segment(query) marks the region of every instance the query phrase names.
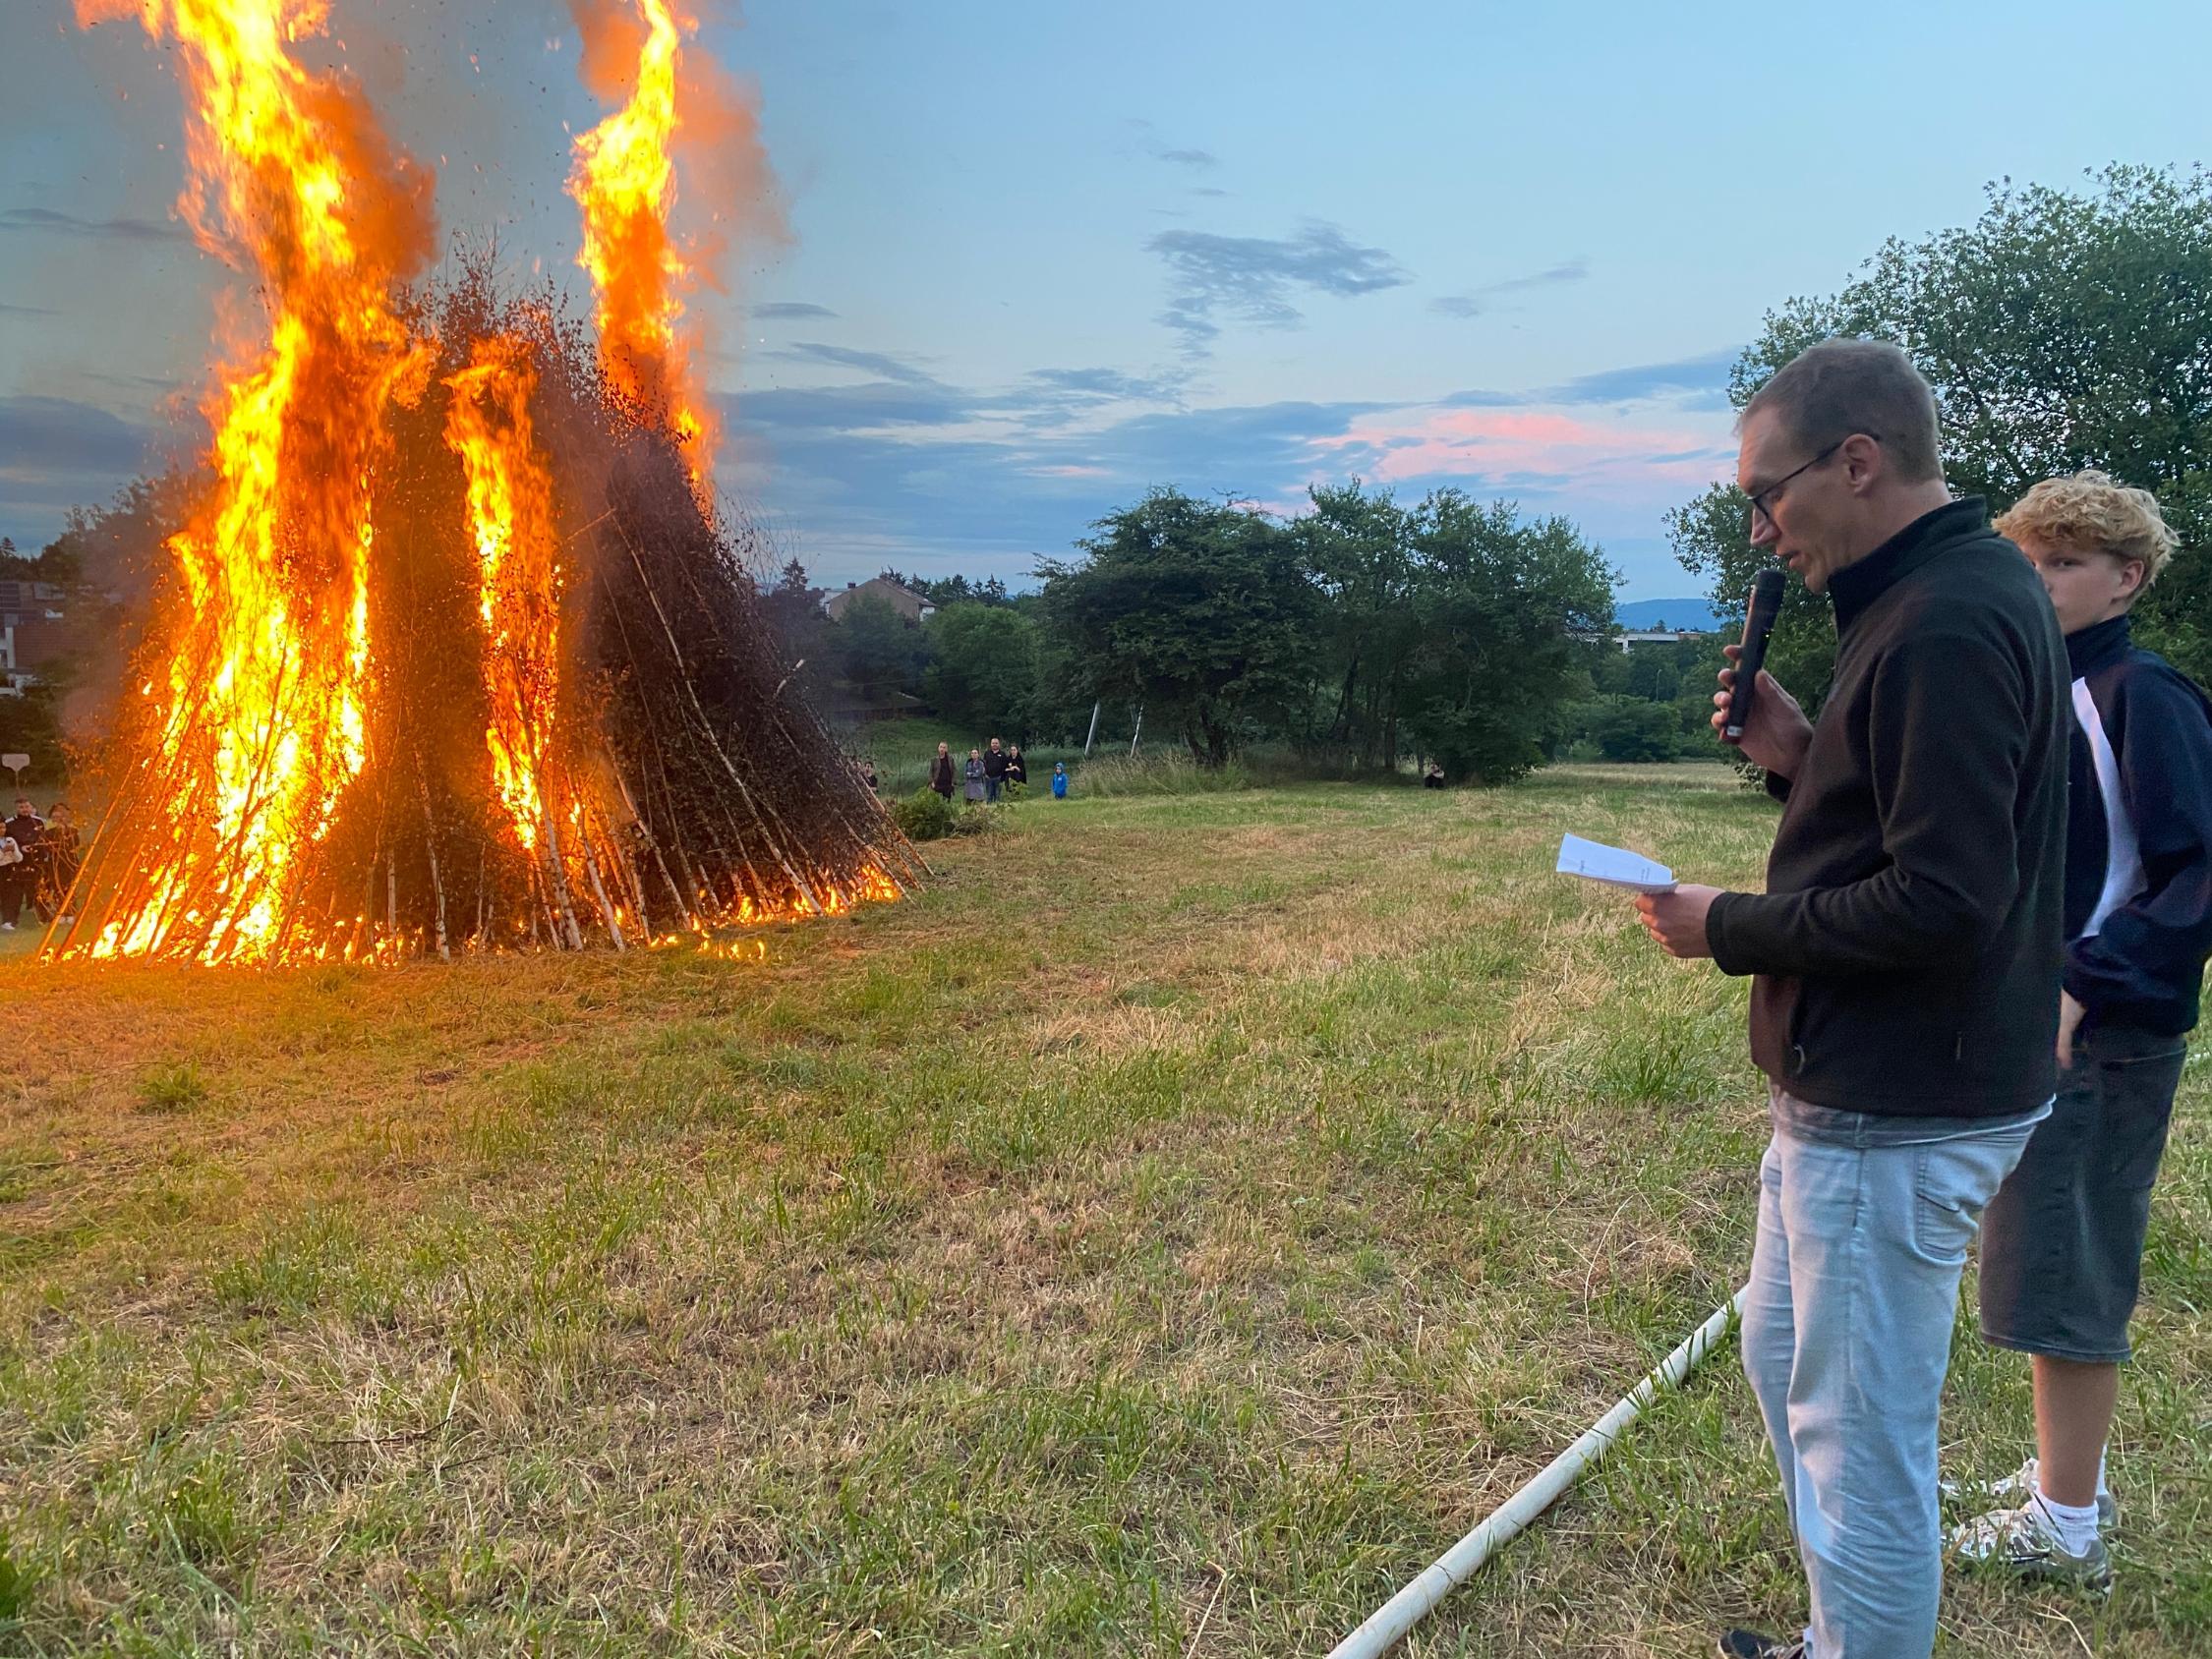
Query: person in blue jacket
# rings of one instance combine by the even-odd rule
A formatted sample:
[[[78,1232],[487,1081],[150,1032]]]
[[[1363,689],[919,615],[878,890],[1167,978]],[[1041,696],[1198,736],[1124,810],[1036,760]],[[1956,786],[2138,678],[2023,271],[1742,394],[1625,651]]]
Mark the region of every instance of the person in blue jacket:
[[[1068,793],[1069,781],[1064,763],[1056,763],[1051,781],[1051,791],[1055,799],[1065,799]]]
[[[2129,612],[2177,547],[2154,497],[2091,470],[2040,484],[1996,524],[2033,562],[2054,601],[2068,657],[2072,710],[2057,1102],[1985,1213],[1979,1302],[1985,1340],[2031,1355],[2038,1455],[1989,1488],[2001,1506],[1958,1526],[1950,1547],[1962,1563],[2103,1589],[2112,1572],[2104,1535],[2116,1516],[2103,1467],[2134,1304],[2151,1197],[2212,941],[2212,704],[2192,681],[2130,638]]]

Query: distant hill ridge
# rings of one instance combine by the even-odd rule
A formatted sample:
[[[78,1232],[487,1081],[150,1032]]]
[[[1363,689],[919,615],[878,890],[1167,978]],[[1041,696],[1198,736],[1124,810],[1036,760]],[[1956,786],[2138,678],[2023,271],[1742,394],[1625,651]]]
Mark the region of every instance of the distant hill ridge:
[[[1703,598],[1681,598],[1616,602],[1615,620],[1626,630],[1648,630],[1663,626],[1672,630],[1701,632],[1718,629],[1724,624]]]

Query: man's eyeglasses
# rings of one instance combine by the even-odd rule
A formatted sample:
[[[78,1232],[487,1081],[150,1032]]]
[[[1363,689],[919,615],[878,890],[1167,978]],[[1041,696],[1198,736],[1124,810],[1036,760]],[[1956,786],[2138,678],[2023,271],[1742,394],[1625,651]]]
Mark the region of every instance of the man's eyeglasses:
[[[1825,448],[1801,465],[1749,496],[1751,530],[1756,535],[1762,518],[1770,528],[1778,529],[1774,517],[1772,504],[1781,489],[1797,477],[1829,460],[1854,435],[1865,435],[1880,441],[1875,433],[1851,433]]]

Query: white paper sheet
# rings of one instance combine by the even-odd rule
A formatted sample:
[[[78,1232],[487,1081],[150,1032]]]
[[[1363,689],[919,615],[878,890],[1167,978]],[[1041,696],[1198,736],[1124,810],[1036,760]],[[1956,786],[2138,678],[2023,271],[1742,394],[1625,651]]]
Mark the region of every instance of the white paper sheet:
[[[1556,867],[1557,872],[1640,892],[1661,892],[1673,890],[1677,883],[1670,869],[1639,854],[1568,833],[1563,836]]]

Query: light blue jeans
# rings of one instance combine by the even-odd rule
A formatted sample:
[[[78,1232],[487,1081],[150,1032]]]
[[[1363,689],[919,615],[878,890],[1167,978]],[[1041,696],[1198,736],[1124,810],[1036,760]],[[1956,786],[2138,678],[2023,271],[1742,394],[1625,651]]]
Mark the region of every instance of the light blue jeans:
[[[1894,1143],[1912,1122],[1798,1108],[1784,1096],[1776,1102],[1775,1133],[1763,1160],[1757,1237],[1742,1329],[1742,1360],[1762,1410],[1810,1588],[1807,1659],[1926,1659],[1933,1649],[1942,1577],[1938,1501],[1939,1411],[1964,1261],[1986,1204],[2019,1158],[2040,1114],[1991,1126],[1926,1119],[1939,1138]],[[1819,1138],[1799,1131],[1807,1116],[1825,1120]]]

